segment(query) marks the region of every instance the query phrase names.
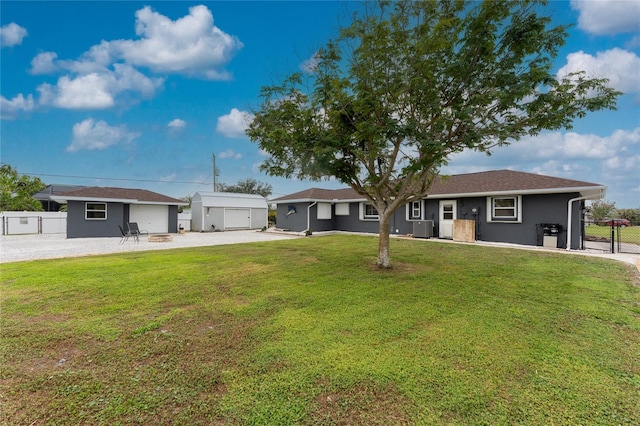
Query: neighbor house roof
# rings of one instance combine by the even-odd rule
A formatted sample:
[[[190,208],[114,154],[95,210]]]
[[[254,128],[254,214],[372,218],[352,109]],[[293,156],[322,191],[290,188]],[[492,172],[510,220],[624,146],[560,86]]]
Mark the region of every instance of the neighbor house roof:
[[[606,186],[594,183],[509,170],[499,170],[447,176],[442,176],[435,180],[427,198],[442,198],[468,196],[485,196],[509,194],[579,193],[586,197],[597,199],[604,197]],[[350,188],[333,190],[312,188],[270,200],[274,203],[287,202],[327,201],[348,201],[365,200],[362,196]]]
[[[61,194],[85,188],[85,186],[74,185],[70,185],[50,184],[43,190],[37,193],[33,196],[36,200],[45,201],[50,200],[52,196],[61,195]]]
[[[187,205],[189,204],[181,200],[150,191],[141,189],[118,188],[110,187],[87,187],[77,190],[68,192],[52,197],[52,199],[64,201],[96,201],[121,202],[135,204],[157,204],[180,205]]]

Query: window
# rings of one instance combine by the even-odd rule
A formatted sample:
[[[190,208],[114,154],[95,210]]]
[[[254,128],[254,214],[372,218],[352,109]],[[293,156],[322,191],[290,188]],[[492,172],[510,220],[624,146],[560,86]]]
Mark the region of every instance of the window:
[[[91,203],[87,202],[85,206],[85,220],[107,220],[107,203]]]
[[[360,203],[360,220],[377,220],[380,218],[376,209],[372,204],[368,203]]]
[[[317,206],[317,219],[320,220],[327,219],[331,219],[332,215],[331,214],[331,204],[329,203],[318,203]]]
[[[422,219],[422,208],[423,202],[420,200],[416,201],[413,201],[407,204],[407,214],[406,216],[407,220],[418,220]]]
[[[348,216],[349,214],[349,203],[336,203],[335,206],[335,215],[338,216]]]
[[[488,197],[487,202],[487,210],[488,215],[487,220],[490,222],[514,222],[521,223],[521,196],[511,196],[509,197]]]

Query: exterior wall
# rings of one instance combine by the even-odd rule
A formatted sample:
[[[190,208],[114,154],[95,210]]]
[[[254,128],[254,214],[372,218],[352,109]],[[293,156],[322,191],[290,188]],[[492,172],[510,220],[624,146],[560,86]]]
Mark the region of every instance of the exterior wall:
[[[379,220],[360,220],[359,215],[359,202],[353,202],[349,203],[349,216],[339,216],[335,214],[335,205],[332,206],[331,213],[331,219],[317,219],[317,205],[313,205],[309,207],[312,203],[302,203],[278,204],[276,220],[278,228],[290,230],[296,232],[301,232],[307,230],[307,209],[309,208],[309,220],[310,230],[318,232],[336,230],[341,231],[371,233],[378,233],[379,229]],[[404,206],[395,212],[391,221],[390,230],[392,234],[408,234],[412,232],[413,228],[412,222],[408,222],[405,215],[406,213]],[[287,216],[289,210],[289,206],[295,207],[296,212]]]
[[[502,242],[523,245],[542,245],[543,230],[540,224],[549,223],[559,224],[562,228],[558,236],[558,248],[567,248],[567,211],[569,199],[579,197],[577,193],[569,194],[548,194],[522,195],[521,223],[492,222],[487,220],[487,197],[472,197],[457,199],[456,219],[467,219],[476,221],[476,240],[492,242]],[[349,216],[335,216],[335,206],[332,206],[332,218],[327,220],[317,220],[317,205],[310,208],[310,227],[312,231],[325,231],[334,230],[352,232],[379,233],[379,220],[359,220],[359,202],[351,202],[349,206]],[[279,228],[299,232],[307,230],[307,208],[311,203],[277,204],[277,223]],[[406,207],[402,207],[395,212],[390,225],[391,234],[413,234],[413,220],[407,220]],[[571,248],[576,249],[580,247],[581,237],[581,218],[583,202],[575,202],[572,211],[572,225]],[[439,227],[439,199],[425,199],[423,220],[433,220],[436,238]],[[296,212],[288,216],[289,206],[293,206]],[[474,207],[478,213],[473,212]]]
[[[201,202],[194,199],[191,205],[191,229],[194,231],[199,232],[203,231],[204,226],[203,223],[204,212]]]
[[[168,208],[168,232],[171,233],[177,233],[178,231],[178,206],[176,205],[169,205]]]
[[[524,245],[542,245],[543,232],[540,223],[553,223],[558,224],[563,228],[558,237],[558,248],[566,248],[567,240],[567,206],[568,200],[578,196],[578,194],[536,194],[536,195],[522,195],[522,223],[500,223],[487,221],[487,197],[462,198],[457,201],[457,219],[472,219],[476,221],[476,239],[481,241],[510,243]],[[578,248],[580,239],[580,203],[575,203],[572,227],[572,248]],[[426,219],[434,220],[437,231],[439,223],[439,200],[426,199]],[[472,211],[473,207],[479,211],[475,216]]]
[[[67,205],[67,238],[100,237],[120,237],[121,235],[118,225],[122,226],[127,222],[128,216],[125,218],[125,207],[123,203],[107,203],[107,220],[85,220],[85,201],[69,201]]]
[[[268,209],[262,209],[253,208],[251,211],[251,229],[261,229],[266,226],[268,226]]]
[[[277,212],[276,221],[278,228],[297,232],[301,232],[305,230],[307,226],[307,207],[312,203],[292,203],[288,204],[277,204]],[[289,205],[296,209],[294,213],[287,216]]]

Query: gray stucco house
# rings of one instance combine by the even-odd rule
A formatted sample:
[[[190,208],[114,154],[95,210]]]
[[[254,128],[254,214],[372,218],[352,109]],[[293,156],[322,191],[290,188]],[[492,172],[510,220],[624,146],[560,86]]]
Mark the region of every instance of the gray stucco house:
[[[152,233],[176,233],[178,229],[178,207],[188,205],[183,201],[147,190],[106,187],[88,187],[51,197],[54,201],[67,204],[67,238],[98,237],[117,237],[121,236],[119,225],[126,229],[127,222],[137,222],[140,229]]]
[[[413,201],[396,211],[392,220],[390,232],[394,234],[412,234],[416,236],[452,239],[454,223],[461,218],[473,222],[474,240],[510,243],[524,245],[547,245],[547,241],[552,241],[556,248],[581,249],[583,230],[583,214],[585,200],[603,199],[607,187],[599,184],[508,170],[492,171],[448,176],[437,178],[427,198]],[[379,225],[377,211],[367,200],[350,188],[333,190],[313,188],[270,200],[277,208],[276,220],[278,228],[299,232],[312,231],[341,231],[377,233]],[[554,240],[546,240],[546,236],[552,236]]]

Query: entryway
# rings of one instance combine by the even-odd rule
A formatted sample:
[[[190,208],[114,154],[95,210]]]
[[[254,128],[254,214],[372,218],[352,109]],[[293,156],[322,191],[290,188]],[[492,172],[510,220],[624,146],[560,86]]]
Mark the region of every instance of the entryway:
[[[453,237],[453,223],[456,218],[457,208],[457,204],[456,200],[441,200],[439,203],[439,238],[452,239]]]

